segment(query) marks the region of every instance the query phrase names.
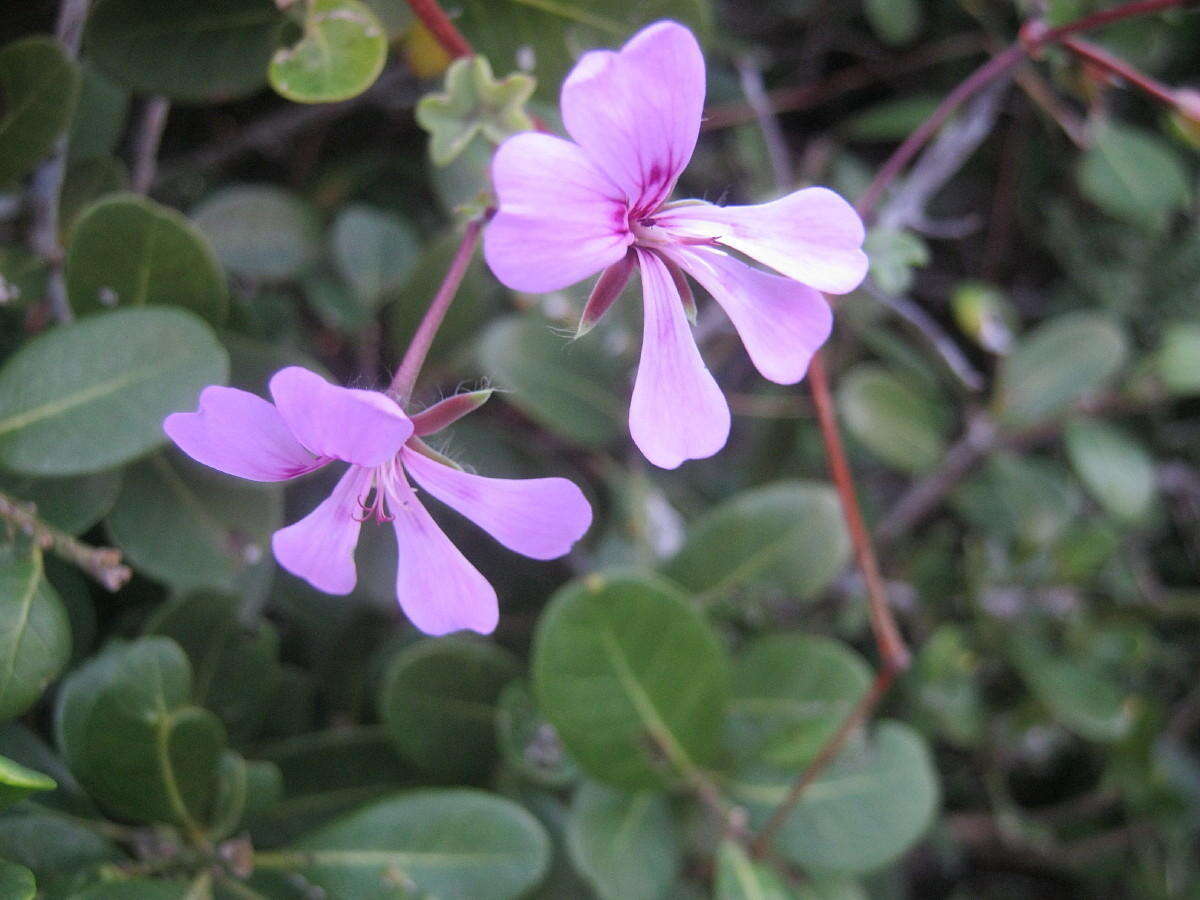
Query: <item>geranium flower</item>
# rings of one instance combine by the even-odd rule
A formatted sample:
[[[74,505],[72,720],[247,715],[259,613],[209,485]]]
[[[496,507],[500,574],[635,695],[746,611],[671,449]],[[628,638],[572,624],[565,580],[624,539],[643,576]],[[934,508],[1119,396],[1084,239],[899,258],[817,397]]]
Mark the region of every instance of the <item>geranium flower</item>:
[[[831,311],[821,292],[846,293],[857,287],[866,274],[862,222],[851,206],[832,190],[813,186],[764,205],[722,207],[701,201],[667,202],[695,147],[706,93],[704,60],[693,34],[679,23],[663,21],[642,29],[619,50],[584,53],[561,87],[561,117],[573,142],[547,134],[526,132],[508,139],[496,152],[491,171],[499,209],[485,231],[484,254],[493,272],[507,287],[524,292],[555,291],[602,271],[582,316],[581,332],[591,327],[615,300],[635,268],[640,269],[644,302],[644,330],[639,367],[631,402],[630,429],[634,441],[651,462],[666,469],[717,452],[727,441],[730,416],[725,400],[702,360],[687,324],[692,303],[685,272],[713,296],[730,317],[756,367],[767,378],[782,385],[798,382],[831,329]],[[726,251],[743,254],[781,273],[773,274],[748,266]]]
[[[454,396],[409,419],[394,400],[382,393],[334,386],[312,371],[290,366],[273,375],[269,387],[274,404],[246,391],[213,385],[202,391],[197,412],[171,414],[164,422],[165,433],[190,457],[221,472],[258,482],[285,481],[339,460],[351,464],[327,498],[303,519],[276,532],[271,543],[279,565],[326,593],[347,595],[357,583],[354,553],[362,524],[369,518],[393,524],[400,551],[396,587],[399,604],[415,626],[427,634],[438,635],[462,629],[490,633],[499,621],[496,591],[447,538],[417,498],[408,476],[422,489],[471,520],[509,549],[539,560],[562,557],[588,529],[593,513],[578,486],[563,478],[515,479],[487,478],[469,474],[440,459],[419,440],[476,408],[488,392]]]

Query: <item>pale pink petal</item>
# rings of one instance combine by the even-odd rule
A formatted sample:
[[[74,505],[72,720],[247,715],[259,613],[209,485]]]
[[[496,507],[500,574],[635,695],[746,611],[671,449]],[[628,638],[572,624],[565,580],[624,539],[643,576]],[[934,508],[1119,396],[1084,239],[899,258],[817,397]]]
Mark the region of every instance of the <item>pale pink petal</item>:
[[[781,384],[792,384],[804,378],[813,355],[827,339],[832,327],[832,312],[825,298],[819,291],[791,279],[755,269],[718,250],[700,247],[670,252],[670,258],[682,267],[718,301],[734,324],[755,366],[764,377]]]
[[[356,582],[355,550],[360,532],[362,510],[358,501],[370,488],[371,471],[353,465],[341,478],[328,498],[301,520],[274,533],[272,540],[274,555],[283,568],[327,593],[343,595],[352,591]]]
[[[424,633],[436,636],[460,630],[470,630],[485,634],[492,633],[498,622],[498,601],[494,589],[444,534],[418,500],[402,473],[394,484],[395,495],[389,498],[389,510],[393,515],[398,547],[397,598],[403,610],[413,624]]]
[[[328,461],[312,454],[294,438],[274,406],[256,395],[234,388],[211,386],[201,391],[197,413],[172,413],[163,423],[164,431],[178,447],[194,459],[221,472],[250,480],[268,482],[285,480],[316,469]]]
[[[644,328],[640,360],[630,408],[630,428],[633,439],[650,463],[672,470],[686,460],[710,457],[726,444],[730,425],[730,413],[724,397],[702,360],[689,328],[678,291],[664,263],[655,254],[638,249],[643,288]]]
[[[498,201],[498,211],[484,231],[484,257],[497,278],[512,290],[532,292],[557,290],[575,283],[621,259],[633,238],[628,229],[625,201],[619,189],[591,164],[578,146],[560,138],[541,133],[522,133],[508,139],[498,149],[492,162],[492,178]]]
[[[271,379],[269,387],[282,418],[297,439],[314,454],[368,467],[378,466],[393,458],[413,432],[413,426],[397,403],[380,392],[344,388],[330,384],[319,375],[301,367],[288,367],[277,372]]]
[[[773,202],[759,205],[718,207],[707,203],[683,204],[659,212],[654,217],[657,225],[678,237],[713,239],[725,246],[745,254],[785,275],[828,293],[842,294],[854,290],[867,274],[868,260],[861,248],[864,237],[862,220],[848,202],[830,189],[815,187],[801,190]]]
[[[693,155],[705,99],[705,68],[703,56],[692,32],[676,22],[664,21],[649,25],[631,38],[620,51],[592,51],[584,54],[563,83],[560,108],[567,131],[593,162],[623,190],[633,210],[647,216],[669,197],[677,179]]]
[[[481,477],[446,466],[406,447],[402,452],[403,463],[420,487],[485,530],[506,547],[531,558],[545,560],[565,555],[591,525],[592,511],[581,490],[570,481],[562,478],[509,479]]]

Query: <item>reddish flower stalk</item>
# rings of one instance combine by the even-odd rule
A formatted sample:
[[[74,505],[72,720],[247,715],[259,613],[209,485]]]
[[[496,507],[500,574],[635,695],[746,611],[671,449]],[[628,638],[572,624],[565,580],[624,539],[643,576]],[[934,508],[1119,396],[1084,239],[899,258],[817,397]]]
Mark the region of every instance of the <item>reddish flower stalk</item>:
[[[1178,100],[1174,90],[1144,73],[1100,47],[1082,39],[1073,37],[1067,37],[1061,40],[1061,46],[1078,56],[1088,64],[1102,71],[1116,76],[1162,103],[1174,108]]]
[[[453,58],[473,55],[474,51],[471,45],[457,28],[436,0],[407,0],[409,6],[417,17],[433,36],[441,47]]]

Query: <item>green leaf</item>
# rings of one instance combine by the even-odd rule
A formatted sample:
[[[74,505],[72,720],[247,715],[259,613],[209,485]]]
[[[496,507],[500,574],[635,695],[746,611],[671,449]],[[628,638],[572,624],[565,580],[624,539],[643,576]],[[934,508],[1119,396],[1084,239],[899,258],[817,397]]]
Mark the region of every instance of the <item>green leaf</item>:
[[[1032,693],[1046,706],[1052,717],[1068,729],[1086,739],[1099,742],[1110,742],[1119,740],[1129,733],[1134,723],[1136,703],[1096,658],[1080,658],[1055,651],[1033,634],[1019,634],[1013,637],[1011,659]]]
[[[37,887],[33,873],[25,867],[0,859],[0,895],[10,900],[34,900],[37,892]]]
[[[283,496],[281,486],[234,479],[193,461],[175,450],[152,455],[129,469],[121,493],[106,522],[112,539],[137,568],[179,590],[207,588],[228,592],[240,587],[262,566],[270,567],[269,536],[283,524]]]
[[[852,115],[844,121],[843,126],[851,139],[870,142],[879,141],[888,142],[902,140],[931,115],[940,101],[940,95],[923,93],[905,95],[878,103]]]
[[[733,671],[733,697],[730,709],[729,735],[737,758],[764,763],[783,769],[800,769],[811,761],[838,729],[846,717],[866,693],[872,680],[870,668],[855,651],[830,638],[783,633],[757,638],[735,660]]]
[[[793,900],[793,896],[781,878],[767,864],[753,861],[739,843],[733,840],[724,840],[719,847],[716,859],[715,900]]]
[[[538,785],[550,788],[562,788],[576,781],[579,776],[577,765],[566,751],[553,727],[536,706],[528,688],[523,681],[511,681],[499,695],[496,714],[497,740],[505,761],[513,770]]]
[[[179,213],[133,193],[102,198],[81,213],[73,229],[66,264],[66,279],[69,297],[77,312],[86,313],[118,306],[170,305],[185,308],[218,325],[226,319],[228,303],[224,278],[214,254],[203,235]]]
[[[532,815],[508,800],[475,790],[457,789],[404,793],[363,808],[297,843],[297,853],[258,854],[257,868],[296,870],[308,881],[326,890],[330,896],[370,900],[408,896],[414,894],[492,900],[522,897],[542,880],[550,863],[550,841],[543,828]]]
[[[1132,522],[1144,519],[1150,510],[1156,496],[1156,478],[1153,460],[1141,444],[1121,429],[1099,420],[1077,420],[1068,424],[1064,433],[1065,447],[1072,466],[1087,489],[1108,512],[1119,519]]]
[[[145,632],[169,637],[176,641],[188,656],[194,675],[193,700],[219,715],[234,742],[248,740],[257,734],[268,711],[268,704],[280,680],[279,637],[273,626],[263,619],[249,626],[239,619],[239,600],[232,596],[198,592],[177,599],[160,607],[146,623]]]
[[[940,625],[922,644],[907,682],[920,721],[953,743],[967,747],[975,745],[984,733],[987,717],[987,712],[980,687],[981,661],[971,648],[965,630],[953,624]]]
[[[117,82],[137,93],[163,95],[176,102],[221,102],[253,93],[265,84],[267,68],[287,20],[271,0],[97,0],[89,15],[85,43],[86,55]]]
[[[1009,452],[998,452],[989,457],[981,473],[960,487],[952,497],[956,511],[965,519],[983,532],[1021,541],[1034,547],[1045,547],[1057,539],[1078,513],[1082,504],[1082,496],[1066,470],[1048,460],[1023,457]]]
[[[235,832],[244,819],[268,811],[278,803],[283,793],[282,775],[278,766],[270,762],[248,762],[238,753],[227,751],[221,756],[218,789],[212,818],[211,835],[214,840],[219,840]]]
[[[571,803],[566,832],[567,848],[574,866],[588,881],[602,900],[661,897],[680,874],[683,862],[682,841],[667,796],[653,792],[626,793],[587,781],[576,793]]]
[[[306,8],[303,37],[291,47],[279,49],[271,59],[268,75],[271,86],[284,97],[300,103],[326,103],[348,99],[362,93],[375,82],[387,59],[387,38],[384,28],[370,8],[357,0],[313,0]]]
[[[808,786],[774,842],[781,857],[804,868],[828,872],[864,872],[879,868],[901,855],[920,838],[932,822],[940,798],[937,779],[927,746],[915,732],[901,723],[885,721],[878,724],[871,739],[848,745],[834,762]],[[772,771],[763,769],[741,773],[730,786],[734,799],[747,805],[754,827],[760,827],[784,798],[797,774],[794,770]]]
[[[70,769],[92,798],[113,815],[139,822],[174,823],[196,832],[207,821],[216,799],[220,759],[225,747],[225,732],[215,715],[191,704],[192,672],[186,656],[176,643],[164,637],[145,637],[131,643],[113,646],[72,673],[59,691],[55,722],[57,742]]]
[[[402,286],[411,274],[420,252],[419,238],[409,223],[392,213],[362,204],[353,204],[343,209],[334,223],[331,234],[334,262],[341,277],[353,287],[360,303],[370,312],[378,308],[386,294]]]
[[[71,900],[207,900],[211,893],[197,894],[189,893],[189,883],[175,880],[161,880],[145,878],[131,878],[94,885],[71,895]]]
[[[114,157],[96,156],[85,159],[69,162],[60,194],[60,233],[64,236],[69,235],[80,214],[97,201],[110,195],[129,190],[129,175],[124,163]]]
[[[533,123],[524,108],[537,84],[529,75],[514,73],[497,82],[486,57],[475,56],[454,61],[446,71],[444,92],[426,95],[418,102],[415,112],[417,123],[430,134],[430,155],[436,165],[444,166],[454,161],[478,134],[482,134],[490,143],[499,144],[512,134],[533,129]]]
[[[754,601],[783,597],[810,599],[830,584],[849,560],[850,546],[835,492],[828,485],[812,482],[786,481],[743,492],[708,511],[689,530],[685,544],[663,571],[689,591],[714,600],[733,596]]]
[[[945,450],[943,420],[937,408],[929,397],[913,389],[881,366],[860,363],[843,376],[837,393],[838,409],[848,431],[877,457],[894,468],[915,473],[927,472],[938,464]]]
[[[7,45],[0,50],[0,92],[3,100],[0,132],[0,188],[5,188],[27,173],[50,152],[56,140],[68,126],[79,94],[80,76],[78,66],[66,55],[58,42],[47,36],[31,36]]]
[[[1169,392],[1181,396],[1194,396],[1200,393],[1200,325],[1187,322],[1177,322],[1167,327],[1154,361],[1158,375]]]
[[[626,408],[622,400],[621,375],[617,361],[605,356],[597,339],[568,342],[536,316],[511,316],[493,323],[481,340],[479,354],[481,365],[499,390],[512,389],[506,398],[546,429],[566,439],[585,445],[599,445],[612,442],[625,433]]]
[[[28,768],[4,756],[0,756],[0,809],[5,809],[32,794],[41,791],[51,791],[57,789],[57,782],[40,772]]]
[[[520,666],[512,654],[490,643],[459,639],[423,640],[397,653],[382,680],[379,707],[388,735],[401,754],[424,771],[446,779],[470,780],[485,775],[497,757],[495,722],[497,698],[505,685],[519,674]]]
[[[54,329],[29,341],[0,367],[0,465],[17,472],[33,475],[62,476],[103,471],[140,456],[166,441],[161,422],[170,412],[193,408],[199,391],[206,385],[225,382],[229,359],[209,328],[189,313],[165,307],[112,311]]]
[[[293,193],[270,184],[239,184],[225,187],[210,196],[191,213],[194,223],[208,238],[219,260],[231,273],[251,279],[277,281],[293,277],[315,260],[320,251],[319,225],[315,212]]]
[[[47,686],[59,676],[71,657],[71,635],[69,619],[59,597],[44,577],[41,551],[34,546],[27,554],[18,555],[13,548],[0,548],[0,721],[5,721],[23,713],[39,699]]]
[[[886,43],[896,45],[908,43],[915,39],[920,32],[922,15],[919,0],[865,0],[864,9],[868,22],[877,36]]]
[[[70,534],[78,535],[88,530],[104,517],[115,503],[121,487],[121,474],[115,470],[96,474],[61,478],[33,478],[10,475],[0,472],[0,491],[34,504],[38,518]]]
[[[996,403],[1003,423],[1015,427],[1030,426],[1065,411],[1080,398],[1104,389],[1123,367],[1128,353],[1128,340],[1121,328],[1105,316],[1087,312],[1072,312],[1047,320],[1019,342],[1013,353],[1004,359],[1001,365]]]
[[[113,155],[123,134],[129,105],[129,93],[85,60],[81,64],[82,76],[78,102],[71,123],[68,142],[68,159],[72,162]]]
[[[538,624],[533,646],[532,673],[537,702],[581,767],[597,779],[629,789],[660,786],[674,773],[711,763],[717,755],[729,697],[729,671],[723,648],[708,623],[674,588],[651,577],[625,573],[592,576],[564,587],[554,596]]]
[[[875,228],[869,231],[864,244],[864,249],[870,259],[870,275],[881,289],[888,294],[902,294],[908,291],[915,279],[914,270],[926,266],[930,260],[930,252],[928,246],[920,236],[908,230]]]
[[[1110,215],[1149,230],[1159,230],[1165,226],[1171,213],[1184,209],[1190,201],[1189,174],[1170,145],[1153,133],[1110,122],[1097,131],[1091,147],[1083,156],[1078,172],[1079,186],[1084,195]]]
[[[0,856],[31,870],[39,880],[47,881],[67,876],[81,869],[122,857],[117,848],[95,830],[95,824],[81,819],[65,818],[56,813],[32,811],[0,817]]]

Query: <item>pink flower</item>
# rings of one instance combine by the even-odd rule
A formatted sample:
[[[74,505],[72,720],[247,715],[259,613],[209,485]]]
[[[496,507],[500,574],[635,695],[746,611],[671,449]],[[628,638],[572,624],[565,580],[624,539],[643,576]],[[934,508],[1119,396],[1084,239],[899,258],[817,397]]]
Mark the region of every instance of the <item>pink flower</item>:
[[[730,420],[728,405],[699,355],[687,322],[691,299],[685,271],[720,303],[732,321],[757,369],[767,378],[783,385],[798,382],[831,330],[831,312],[821,292],[846,293],[860,285],[867,268],[861,219],[844,199],[824,187],[807,188],[765,205],[720,207],[702,201],[666,202],[695,148],[704,103],[705,71],[702,53],[690,30],[667,20],[643,28],[621,50],[584,53],[562,86],[561,113],[572,142],[542,133],[522,133],[507,140],[496,153],[491,170],[499,208],[485,233],[484,254],[496,277],[513,290],[536,292],[558,290],[602,270],[582,318],[581,331],[593,325],[618,295],[635,267],[640,269],[644,300],[644,341],[630,409],[631,436],[650,462],[665,468],[712,455],[726,443]],[[747,255],[781,274],[772,274],[743,264],[725,250]]]
[[[291,479],[339,460],[350,464],[328,498],[301,520],[274,533],[272,543],[279,565],[328,594],[348,594],[356,584],[355,550],[361,526],[368,517],[393,524],[399,548],[397,595],[401,606],[416,628],[436,636],[464,628],[490,634],[499,620],[496,591],[447,538],[417,498],[408,476],[427,492],[477,524],[509,549],[539,560],[563,556],[588,529],[593,513],[579,488],[561,477],[521,480],[477,477],[434,459],[416,437],[434,432],[477,407],[482,400],[467,394],[449,398],[410,419],[396,402],[383,393],[336,387],[309,370],[291,366],[276,373],[269,382],[273,404],[251,393],[213,385],[201,392],[198,412],[173,414],[164,421],[165,432],[187,455],[217,470],[254,481],[271,482]]]

